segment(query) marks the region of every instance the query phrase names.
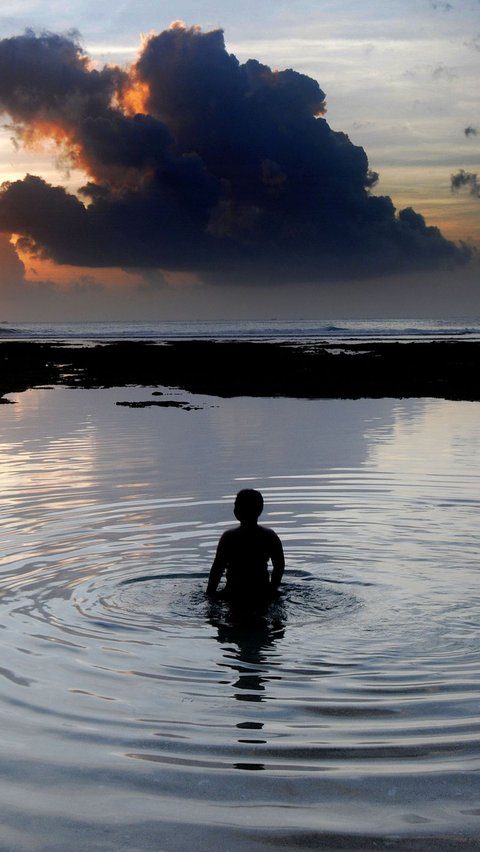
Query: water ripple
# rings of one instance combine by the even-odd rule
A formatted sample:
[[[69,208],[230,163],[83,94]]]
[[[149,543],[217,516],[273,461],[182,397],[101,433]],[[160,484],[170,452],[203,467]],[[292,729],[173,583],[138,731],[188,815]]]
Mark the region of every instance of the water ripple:
[[[0,669],[0,717],[5,738],[4,768],[0,788],[5,795],[42,765],[48,790],[61,784],[75,797],[82,814],[96,812],[95,785],[100,784],[112,802],[128,802],[138,816],[153,800],[165,820],[173,806],[179,820],[186,808],[194,826],[220,824],[235,803],[234,825],[248,833],[255,808],[263,808],[263,824],[290,832],[322,804],[322,831],[368,833],[378,822],[402,837],[425,823],[440,838],[446,807],[451,828],[460,825],[470,838],[476,834],[479,767],[478,518],[480,477],[457,447],[454,463],[426,465],[421,425],[426,409],[417,407],[413,425],[408,411],[374,430],[363,414],[356,431],[368,436],[368,453],[354,464],[330,463],[312,472],[311,456],[318,432],[303,432],[308,464],[297,457],[282,477],[270,467],[257,475],[226,478],[227,452],[207,489],[204,466],[197,469],[191,445],[193,427],[209,431],[210,458],[219,441],[218,420],[229,407],[188,412],[142,410],[110,412],[106,423],[96,422],[91,409],[75,407],[80,398],[61,392],[55,399],[74,408],[61,409],[65,435],[44,436],[40,451],[14,413],[9,413],[13,438],[4,451],[2,503],[4,534],[1,547],[0,620],[4,664]],[[232,493],[247,482],[262,488],[267,504],[267,523],[275,527],[284,541],[288,567],[281,593],[266,613],[241,618],[220,601],[211,604],[204,595],[207,573],[219,535],[228,525]],[[236,401],[235,416],[255,423],[263,441],[266,427],[257,421],[265,405],[265,424],[272,420],[272,401]],[[59,819],[57,798],[37,796],[35,806],[44,818]],[[418,469],[404,464],[416,435]],[[52,424],[37,393],[39,424]],[[292,418],[288,434],[298,428],[298,400]],[[226,415],[229,435],[236,418]],[[311,426],[314,408],[307,402]],[[246,459],[255,451],[248,442]]]

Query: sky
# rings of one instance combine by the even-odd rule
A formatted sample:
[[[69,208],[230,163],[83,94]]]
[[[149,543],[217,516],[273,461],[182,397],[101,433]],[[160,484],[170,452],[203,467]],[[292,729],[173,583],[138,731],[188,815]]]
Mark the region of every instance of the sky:
[[[169,319],[480,316],[479,246],[480,242],[480,0],[265,0],[98,2],[91,0],[2,0],[0,28],[0,320]]]

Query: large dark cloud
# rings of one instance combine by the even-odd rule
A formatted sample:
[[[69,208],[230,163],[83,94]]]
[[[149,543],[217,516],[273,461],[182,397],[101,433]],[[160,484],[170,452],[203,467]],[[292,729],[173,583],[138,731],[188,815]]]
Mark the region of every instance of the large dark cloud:
[[[0,230],[18,232],[30,250],[69,264],[197,270],[206,280],[235,281],[318,280],[332,276],[351,277],[462,263],[468,258],[468,251],[445,239],[437,228],[429,227],[418,213],[408,208],[397,216],[390,198],[370,194],[378,176],[369,171],[365,150],[352,144],[344,133],[333,131],[323,117],[325,96],[315,80],[291,70],[276,72],[252,59],[243,64],[226,51],[222,33],[177,25],[147,40],[137,62],[127,71],[112,67],[94,70],[75,38],[30,33],[0,41],[0,109],[11,116],[20,140],[52,135],[74,163],[81,165],[92,178],[77,197],[34,176],[4,185],[0,199]]]

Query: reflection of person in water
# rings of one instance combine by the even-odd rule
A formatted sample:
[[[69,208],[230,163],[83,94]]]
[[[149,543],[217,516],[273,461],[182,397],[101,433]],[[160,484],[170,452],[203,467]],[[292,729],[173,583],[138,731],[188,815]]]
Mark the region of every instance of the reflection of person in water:
[[[284,570],[284,556],[281,541],[274,531],[258,524],[258,519],[263,509],[263,498],[260,492],[252,489],[244,489],[237,494],[234,506],[234,514],[241,525],[228,530],[221,536],[214,561],[210,571],[206,594],[214,596],[223,573],[226,572],[226,584],[221,596],[232,603],[251,606],[266,603],[279,587]],[[271,575],[268,569],[270,559],[272,564]]]

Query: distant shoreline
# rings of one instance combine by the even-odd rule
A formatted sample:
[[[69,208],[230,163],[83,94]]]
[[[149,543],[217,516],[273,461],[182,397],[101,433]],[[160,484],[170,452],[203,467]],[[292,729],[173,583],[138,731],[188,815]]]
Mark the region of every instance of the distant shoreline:
[[[0,342],[0,401],[5,402],[5,394],[51,384],[81,388],[166,385],[192,392],[224,397],[249,396],[308,398],[332,398],[431,397],[455,400],[480,400],[480,343],[455,340],[340,344],[324,341],[299,344],[243,341],[181,340],[158,345],[151,341],[122,341],[79,346],[58,342],[8,341]]]

